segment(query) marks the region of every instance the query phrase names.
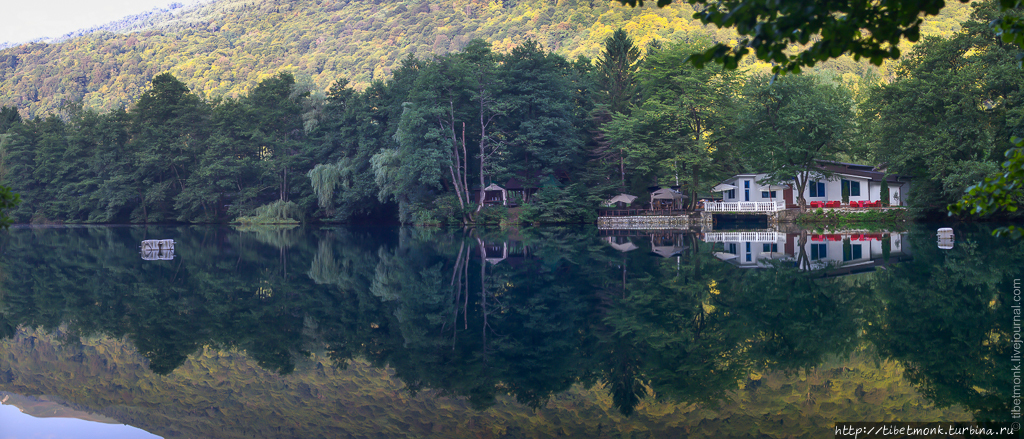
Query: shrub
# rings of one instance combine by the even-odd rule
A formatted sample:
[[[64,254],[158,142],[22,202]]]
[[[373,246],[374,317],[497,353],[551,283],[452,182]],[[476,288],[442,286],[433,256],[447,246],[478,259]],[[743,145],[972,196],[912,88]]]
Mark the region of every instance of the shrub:
[[[538,191],[529,204],[524,206],[520,213],[520,218],[524,223],[565,224],[577,224],[592,223],[596,221],[596,212],[593,206],[597,203],[587,199],[582,195],[585,189],[579,184],[573,184],[564,190],[556,187],[545,187]]]
[[[484,207],[473,220],[477,224],[501,224],[507,219],[509,215],[507,206],[492,206],[488,207]]]
[[[240,216],[232,222],[247,225],[262,224],[298,224],[303,217],[301,209],[294,203],[290,201],[286,202],[281,200],[262,206],[256,208],[252,216]]]

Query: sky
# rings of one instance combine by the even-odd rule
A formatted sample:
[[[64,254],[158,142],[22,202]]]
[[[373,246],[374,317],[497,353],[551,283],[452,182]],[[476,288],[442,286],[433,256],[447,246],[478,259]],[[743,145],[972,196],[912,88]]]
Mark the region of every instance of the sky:
[[[0,0],[0,13],[3,17],[3,23],[0,27],[0,42],[22,42],[42,37],[49,38],[57,37],[73,31],[106,23],[130,15],[136,14],[173,3],[175,0]],[[176,0],[187,6],[196,2],[189,0]]]
[[[159,439],[159,437],[137,428],[121,424],[108,424],[69,418],[36,418],[21,412],[18,408],[12,405],[0,405],[0,439],[51,439],[55,438],[66,439]]]

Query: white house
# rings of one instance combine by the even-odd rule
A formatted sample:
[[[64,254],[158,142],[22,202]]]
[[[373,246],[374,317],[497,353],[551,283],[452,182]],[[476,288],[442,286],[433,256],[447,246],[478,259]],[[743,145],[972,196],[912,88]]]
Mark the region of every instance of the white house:
[[[879,201],[881,196],[882,179],[888,182],[890,195],[889,204],[895,206],[905,206],[910,187],[909,177],[895,175],[885,175],[884,171],[870,165],[863,165],[826,161],[818,161],[819,167],[825,172],[811,174],[804,189],[804,199],[809,203],[813,201],[842,201],[843,186],[849,187],[849,201]],[[739,174],[724,181],[713,189],[723,192],[723,202],[751,202],[784,200],[787,207],[798,207],[798,199],[794,182],[770,185],[766,182],[767,174]]]
[[[818,161],[819,165],[826,173],[816,175],[812,174],[804,190],[804,198],[808,201],[842,201],[843,186],[849,187],[849,201],[880,201],[882,180],[886,179],[889,189],[889,204],[895,206],[905,206],[910,189],[909,177],[897,175],[886,175],[882,170],[872,166],[828,161]]]

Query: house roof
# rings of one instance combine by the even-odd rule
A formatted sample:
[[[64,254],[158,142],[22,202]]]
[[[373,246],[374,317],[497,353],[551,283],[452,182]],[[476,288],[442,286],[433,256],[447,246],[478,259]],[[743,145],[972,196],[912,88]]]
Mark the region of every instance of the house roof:
[[[835,161],[821,160],[816,160],[819,164],[824,165],[830,165],[841,166],[852,170],[869,171],[873,171],[878,172],[875,166],[871,165],[858,164],[839,162]]]
[[[629,204],[636,200],[638,197],[633,195],[625,194],[620,194],[606,201],[607,204],[613,204],[618,202],[622,202],[628,204]]]
[[[652,200],[655,199],[678,199],[687,198],[689,197],[671,189],[661,189],[652,193],[651,196]]]
[[[870,180],[881,181],[884,177],[888,182],[897,183],[909,177],[905,176],[891,174],[887,176],[884,172],[875,171],[873,166],[820,160],[817,161],[820,167],[825,170],[831,172],[853,176],[868,178]]]

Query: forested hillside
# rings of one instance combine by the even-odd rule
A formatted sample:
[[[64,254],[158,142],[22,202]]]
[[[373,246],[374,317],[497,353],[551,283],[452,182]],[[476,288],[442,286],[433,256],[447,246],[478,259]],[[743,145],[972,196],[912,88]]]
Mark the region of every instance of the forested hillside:
[[[79,105],[67,105],[62,114],[23,120],[13,107],[0,107],[0,181],[22,197],[23,203],[9,213],[17,222],[209,222],[276,223],[318,219],[328,221],[398,221],[418,224],[591,223],[602,200],[618,193],[644,194],[650,186],[678,186],[694,202],[718,181],[740,172],[769,172],[782,178],[815,169],[817,159],[889,164],[891,172],[915,176],[915,194],[909,202],[926,213],[942,213],[971,184],[996,171],[1012,135],[1020,135],[1020,87],[1024,73],[1015,66],[1019,49],[1001,44],[987,24],[997,13],[990,2],[951,39],[927,38],[896,65],[889,83],[852,82],[832,71],[771,78],[713,66],[699,70],[684,62],[686,55],[707,47],[708,39],[641,47],[622,30],[613,32],[594,61],[565,58],[529,40],[502,54],[484,40],[473,40],[460,50],[426,59],[406,58],[386,81],[376,80],[361,90],[342,77],[324,95],[286,71],[267,78],[240,97],[207,100],[170,72],[158,75],[130,107],[101,112]],[[483,210],[480,190],[494,183],[508,187],[516,213],[500,206]],[[951,71],[936,67],[952,62],[964,66]]]
[[[344,77],[357,89],[364,89],[371,81],[388,79],[407,55],[423,59],[463,49],[469,41],[479,38],[491,43],[497,53],[505,53],[529,39],[538,42],[542,47],[572,60],[579,56],[597,57],[605,40],[616,28],[624,27],[643,51],[652,40],[665,42],[706,38],[717,42],[735,38],[732,30],[704,26],[692,18],[693,9],[682,1],[663,9],[655,7],[628,8],[616,1],[562,0],[555,2],[536,0],[455,0],[446,4],[426,1],[252,0],[220,0],[204,5],[136,16],[98,28],[95,32],[54,44],[34,43],[0,50],[0,106],[17,106],[24,117],[32,117],[54,112],[64,104],[81,101],[86,108],[103,111],[126,107],[145,90],[153,76],[170,71],[203,99],[243,96],[260,81],[285,70],[314,90],[326,90],[334,81]],[[969,6],[952,1],[939,16],[928,20],[923,29],[926,35],[951,36],[970,12]],[[842,59],[827,64],[824,68],[859,76],[869,69],[864,64]]]

